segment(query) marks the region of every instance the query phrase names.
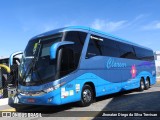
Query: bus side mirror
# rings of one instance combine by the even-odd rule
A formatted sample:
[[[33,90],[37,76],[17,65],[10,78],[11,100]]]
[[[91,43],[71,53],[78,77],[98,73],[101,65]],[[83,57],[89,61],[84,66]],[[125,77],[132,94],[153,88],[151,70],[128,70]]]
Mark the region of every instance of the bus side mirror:
[[[66,41],[61,41],[63,42],[58,42],[53,44],[50,48],[50,59],[55,59],[56,57],[57,50],[60,46],[67,45],[74,44],[74,42]]]
[[[21,51],[13,53],[10,55],[9,62],[9,66],[10,68],[13,64],[13,59],[15,56],[23,54],[23,52]]]

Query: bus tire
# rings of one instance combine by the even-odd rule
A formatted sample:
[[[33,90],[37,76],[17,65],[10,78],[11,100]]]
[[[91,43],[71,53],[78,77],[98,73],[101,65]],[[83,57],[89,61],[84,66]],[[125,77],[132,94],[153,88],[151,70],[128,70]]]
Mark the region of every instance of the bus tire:
[[[140,83],[140,85],[139,90],[142,91],[145,89],[145,83],[143,78],[141,78]]]
[[[147,78],[145,84],[145,90],[148,90],[150,86],[150,81],[148,77]]]
[[[91,105],[94,99],[94,95],[93,90],[91,86],[86,84],[85,86],[84,84],[81,94],[81,100],[79,104],[81,107],[85,107]]]

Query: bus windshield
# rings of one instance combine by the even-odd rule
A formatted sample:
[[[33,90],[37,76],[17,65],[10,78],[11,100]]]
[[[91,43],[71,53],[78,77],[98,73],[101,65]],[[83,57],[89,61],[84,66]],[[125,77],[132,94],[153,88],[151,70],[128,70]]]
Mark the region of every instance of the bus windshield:
[[[60,34],[55,34],[51,36],[43,38],[32,40],[29,42],[24,52],[20,67],[19,76],[20,76],[19,83],[23,85],[29,85],[27,86],[34,85],[32,86],[42,84],[56,80],[63,77],[68,74],[76,70],[79,64],[79,62],[82,50],[87,33],[83,32],[73,31],[68,31],[70,32],[58,33]],[[54,59],[50,59],[50,48],[54,43],[61,42],[61,41],[67,41],[74,42],[74,44],[72,45],[64,45],[58,48],[57,52],[57,57]],[[63,36],[63,40],[62,39]]]
[[[50,59],[50,48],[53,44],[62,40],[62,34],[57,34],[49,37],[33,40],[29,41],[29,42],[24,52],[24,55],[23,55],[20,67],[19,75],[20,77],[20,83],[26,85],[34,85],[40,83],[42,83],[48,81],[54,80],[56,71],[56,65],[57,59],[53,60]]]

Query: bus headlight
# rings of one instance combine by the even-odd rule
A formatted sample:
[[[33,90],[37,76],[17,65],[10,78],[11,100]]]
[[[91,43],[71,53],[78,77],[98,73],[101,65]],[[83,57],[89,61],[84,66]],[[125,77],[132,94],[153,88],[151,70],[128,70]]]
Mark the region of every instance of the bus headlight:
[[[59,88],[60,86],[60,84],[58,84],[52,87],[50,87],[44,90],[42,90],[46,93],[50,92]]]

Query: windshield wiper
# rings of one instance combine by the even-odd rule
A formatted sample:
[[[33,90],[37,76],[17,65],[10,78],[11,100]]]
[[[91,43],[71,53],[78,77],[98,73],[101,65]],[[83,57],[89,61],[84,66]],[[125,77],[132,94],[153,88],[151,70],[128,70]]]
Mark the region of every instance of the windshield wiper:
[[[38,60],[39,55],[41,46],[40,41],[40,39],[36,46],[35,53],[34,51],[34,56],[32,60],[29,64],[29,65],[26,70],[22,79],[22,80],[24,83],[29,74],[33,73],[34,70],[35,72],[36,63]],[[40,74],[39,76],[38,72],[37,70],[37,74],[41,82],[43,83],[43,82],[40,78]]]

